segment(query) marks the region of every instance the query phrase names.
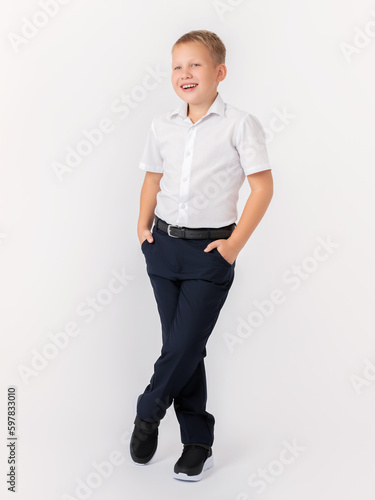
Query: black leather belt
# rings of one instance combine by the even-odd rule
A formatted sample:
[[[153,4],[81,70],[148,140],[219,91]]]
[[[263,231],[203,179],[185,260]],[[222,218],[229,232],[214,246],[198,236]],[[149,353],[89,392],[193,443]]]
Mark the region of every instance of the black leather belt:
[[[224,227],[218,228],[188,228],[169,224],[161,219],[155,215],[155,226],[159,229],[167,233],[171,237],[187,239],[225,239],[229,238],[236,226],[235,223]]]

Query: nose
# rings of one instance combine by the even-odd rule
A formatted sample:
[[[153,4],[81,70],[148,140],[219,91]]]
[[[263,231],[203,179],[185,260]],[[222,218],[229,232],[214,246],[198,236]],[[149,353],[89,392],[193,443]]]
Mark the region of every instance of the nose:
[[[189,68],[185,68],[182,72],[182,77],[183,79],[187,78],[191,78],[191,70],[190,72]]]

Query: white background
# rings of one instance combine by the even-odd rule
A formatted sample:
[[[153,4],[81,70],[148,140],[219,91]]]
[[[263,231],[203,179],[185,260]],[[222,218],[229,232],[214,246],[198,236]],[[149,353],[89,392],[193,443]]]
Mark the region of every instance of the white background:
[[[64,5],[23,43],[12,43],[10,37],[21,37],[26,20],[44,23],[38,1],[3,2],[1,9],[1,157],[0,204],[1,330],[0,497],[15,498],[7,492],[6,387],[17,386],[17,482],[19,499],[168,499],[263,500],[373,499],[375,483],[374,428],[375,395],[373,170],[374,166],[375,3],[367,1],[229,0],[221,1],[183,1],[75,0]],[[137,468],[128,457],[128,443],[133,426],[135,397],[146,387],[161,346],[158,314],[136,233],[140,189],[144,174],[137,167],[152,117],[180,104],[170,84],[170,49],[179,36],[195,28],[215,31],[227,46],[228,77],[218,88],[224,100],[255,115],[269,131],[268,148],[274,180],[274,196],[264,218],[237,259],[235,281],[207,347],[208,408],[216,417],[214,453],[215,466],[200,483],[190,484],[172,479],[173,466],[182,450],[177,422],[171,407],[160,427],[159,448],[151,465]],[[96,129],[104,118],[112,121],[112,131],[74,168],[57,178],[54,162],[66,163],[67,147],[76,148],[86,130]],[[277,288],[285,299],[244,340],[237,336],[255,308],[254,301],[267,301]],[[69,321],[77,323],[76,337],[65,337],[66,347],[47,351]],[[165,73],[152,91],[139,89],[150,67]],[[138,96],[126,117],[113,110],[122,94]],[[108,300],[101,310],[82,317],[89,296]],[[116,272],[124,278],[123,290],[111,296],[105,290]],[[249,480],[266,468],[269,477],[263,492]],[[103,478],[93,465],[111,461],[117,449],[117,461]],[[33,357],[44,350],[53,356],[32,372]],[[295,456],[287,453],[288,465],[278,461],[293,440],[299,446]],[[225,340],[225,333],[240,339],[231,352]],[[303,271],[294,290],[290,279],[299,265]],[[244,183],[239,204],[240,211],[250,191]],[[334,242],[330,253],[318,248],[322,242]],[[351,56],[344,57],[343,43],[354,46]],[[283,123],[274,117],[283,112],[292,117]],[[365,28],[372,36],[358,36]]]

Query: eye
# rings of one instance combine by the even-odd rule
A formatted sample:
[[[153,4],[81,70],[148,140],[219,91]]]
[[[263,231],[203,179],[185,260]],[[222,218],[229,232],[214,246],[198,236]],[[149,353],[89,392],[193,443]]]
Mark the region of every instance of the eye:
[[[193,63],[193,66],[199,66],[199,64],[197,63]]]
[[[173,69],[177,70],[175,69],[180,69],[182,67],[178,66]]]

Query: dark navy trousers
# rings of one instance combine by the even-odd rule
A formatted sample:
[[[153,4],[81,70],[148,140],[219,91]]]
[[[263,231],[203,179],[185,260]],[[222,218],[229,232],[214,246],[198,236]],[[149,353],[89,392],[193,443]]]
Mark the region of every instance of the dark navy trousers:
[[[217,249],[210,252],[204,252],[204,248],[214,239],[199,240],[174,238],[154,226],[152,231],[154,240],[151,244],[146,239],[141,246],[146,262],[147,270],[153,289],[161,322],[162,336],[162,346],[161,353],[154,365],[154,372],[137,406],[137,414],[140,419],[150,422],[160,421],[172,403],[181,429],[181,440],[183,444],[200,443],[212,446],[214,438],[214,416],[206,411],[207,391],[204,357],[206,356],[206,344],[215,325],[234,278],[235,261],[232,265],[224,259]]]

